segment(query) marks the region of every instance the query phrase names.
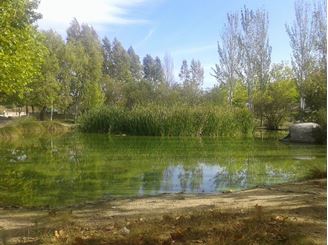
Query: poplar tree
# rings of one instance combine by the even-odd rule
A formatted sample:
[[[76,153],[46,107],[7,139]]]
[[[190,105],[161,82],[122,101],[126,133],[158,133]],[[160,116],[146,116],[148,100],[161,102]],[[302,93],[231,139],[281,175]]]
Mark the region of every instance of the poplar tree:
[[[140,82],[142,78],[143,74],[142,68],[142,64],[141,64],[139,56],[136,54],[132,46],[128,49],[127,53],[129,57],[130,61],[129,60],[130,66],[130,70],[132,77],[132,79],[136,82]]]
[[[199,60],[195,61],[197,60],[192,59],[190,66],[190,70],[191,78],[188,86],[196,93],[198,93],[199,92],[204,81],[204,70]]]
[[[217,79],[218,83],[219,83],[227,88],[228,96],[228,101],[229,105],[232,105],[234,94],[236,84],[239,77],[237,72],[240,67],[241,52],[240,51],[238,39],[240,31],[239,26],[239,15],[236,13],[227,14],[227,21],[224,26],[224,29],[221,35],[221,39],[218,43],[219,64],[216,63],[213,76]]]
[[[259,10],[254,11],[244,7],[241,13],[241,31],[239,39],[241,54],[241,68],[239,74],[247,86],[248,96],[248,106],[252,111],[254,110],[253,99],[256,91],[257,100],[261,101],[267,85],[269,78],[271,59],[271,53],[272,49],[269,43],[268,32],[268,15],[266,11],[257,9]],[[261,106],[257,112],[260,117],[262,126],[263,109]]]
[[[100,106],[104,103],[104,97],[100,83],[102,78],[103,58],[101,44],[96,33],[93,28],[87,25],[80,25],[75,18],[67,31],[67,35],[66,56],[69,69],[68,73],[69,75],[71,87],[71,93],[73,100],[73,109],[75,117],[81,112]]]
[[[295,19],[292,26],[286,25],[286,30],[289,36],[290,40],[290,45],[292,49],[292,65],[294,73],[296,78],[296,82],[300,96],[300,109],[302,114],[304,114],[305,104],[305,83],[309,76],[313,68],[313,64],[314,60],[313,55],[313,48],[314,46],[313,41],[313,37],[311,31],[310,9],[310,5],[302,1],[296,1],[294,6],[295,12]],[[301,116],[303,119],[303,115]]]
[[[163,61],[163,67],[164,79],[168,86],[173,85],[175,81],[174,74],[174,64],[172,56],[168,53],[167,52],[164,56]]]
[[[145,81],[146,79],[154,89],[158,88],[161,83],[162,83],[164,79],[164,75],[162,66],[159,57],[155,57],[155,60],[152,56],[148,54],[144,57],[143,61],[144,77]]]
[[[190,72],[187,60],[183,60],[182,63],[180,70],[179,76],[180,80],[183,84],[183,85],[187,85],[190,81]]]

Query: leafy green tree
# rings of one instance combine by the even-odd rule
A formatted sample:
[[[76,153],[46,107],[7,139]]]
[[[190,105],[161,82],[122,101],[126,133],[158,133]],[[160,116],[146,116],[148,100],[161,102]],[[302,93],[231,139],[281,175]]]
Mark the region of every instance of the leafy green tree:
[[[135,53],[132,47],[129,48],[128,53],[124,48],[120,42],[116,38],[111,44],[107,36],[103,41],[102,47],[103,49],[103,55],[104,59],[103,70],[105,76],[103,80],[104,80],[104,89],[106,96],[106,103],[111,104],[115,104],[121,106],[132,106],[135,100],[134,98],[129,98],[133,89],[137,87],[135,83],[140,83],[142,79],[142,67],[139,58]]]
[[[239,80],[236,82],[234,94],[234,99],[232,105],[238,107],[243,108],[247,106],[248,100],[247,86],[240,80]]]
[[[72,106],[75,117],[81,112],[97,107],[105,100],[101,88],[101,80],[103,77],[103,55],[100,42],[96,33],[93,28],[87,25],[80,25],[75,18],[67,31],[66,57],[67,61],[70,84],[70,89],[73,101]]]
[[[31,84],[32,90],[28,95],[31,101],[31,104],[36,105],[41,108],[41,112],[40,117],[42,121],[44,118],[44,113],[47,108],[51,108],[51,119],[52,121],[53,109],[58,105],[63,103],[62,101],[66,99],[63,95],[67,95],[67,91],[65,94],[65,81],[63,80],[64,76],[63,64],[62,64],[65,53],[65,44],[63,40],[60,35],[51,30],[43,33],[44,37],[44,44],[48,51],[43,64],[42,64],[40,77]]]
[[[120,42],[116,39],[115,38],[112,44],[111,56],[111,61],[113,62],[112,69],[109,74],[114,80],[124,83],[132,80],[132,74],[130,68],[130,58],[128,54]]]
[[[293,112],[297,106],[298,94],[297,89],[293,80],[282,80],[272,83],[268,84],[268,86],[264,93],[257,91],[254,96],[254,107],[255,111],[259,112],[261,111],[265,120],[265,124],[268,129],[278,129],[282,122],[289,117],[291,117]]]
[[[312,73],[308,78],[306,81],[304,88],[304,97],[307,103],[305,104],[307,104],[306,108],[310,110],[310,114],[318,112],[321,108],[326,108],[327,102],[327,82],[326,75],[319,71],[318,72]]]
[[[137,82],[139,82],[141,81],[143,76],[142,71],[143,73],[142,65],[139,57],[135,52],[132,46],[128,49],[128,51],[127,52],[130,59],[130,71],[132,75],[132,79]]]
[[[193,59],[192,59],[190,67],[188,65],[187,61],[183,60],[179,75],[180,79],[182,83],[182,95],[185,101],[188,103],[195,104],[193,103],[199,102],[199,98],[201,94],[201,85],[203,84],[204,78],[204,70],[200,62]]]
[[[144,58],[143,60],[144,78],[146,80],[155,88],[159,86],[164,80],[164,75],[160,60],[157,56],[155,59],[151,56],[147,54]]]
[[[0,3],[0,28],[1,32],[0,39],[0,97],[3,99],[7,99],[11,96],[21,99],[24,97],[28,86],[40,73],[41,67],[46,50],[42,43],[42,36],[37,32],[36,27],[32,25],[40,16],[34,11],[37,6],[37,1],[17,0],[2,0]]]
[[[112,65],[113,67],[112,54],[112,49],[110,41],[106,36],[102,41],[102,49],[104,62],[103,63],[103,74],[108,76],[110,75],[112,70],[113,70]]]

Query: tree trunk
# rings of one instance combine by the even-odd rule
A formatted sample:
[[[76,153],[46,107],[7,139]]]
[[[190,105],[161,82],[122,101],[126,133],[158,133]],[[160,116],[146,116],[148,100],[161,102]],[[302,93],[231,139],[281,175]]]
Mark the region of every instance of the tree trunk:
[[[40,112],[40,120],[43,121],[45,120],[45,115],[46,107],[42,107],[41,111]]]
[[[51,110],[50,121],[54,120],[53,119],[53,102],[51,105]]]
[[[26,116],[29,116],[29,110],[28,105],[25,106],[26,112]]]

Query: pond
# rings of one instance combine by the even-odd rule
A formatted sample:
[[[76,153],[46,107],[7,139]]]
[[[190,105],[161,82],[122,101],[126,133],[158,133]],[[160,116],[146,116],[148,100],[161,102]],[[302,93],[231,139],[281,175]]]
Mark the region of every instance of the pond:
[[[0,143],[0,207],[11,206],[36,207],[63,207],[119,197],[131,197],[153,195],[164,193],[219,193],[228,190],[238,190],[250,188],[260,185],[268,185],[297,180],[303,178],[312,166],[326,166],[326,146],[317,145],[285,144],[278,141],[276,137],[271,137],[259,139],[249,138],[232,139],[224,138],[170,138],[148,137],[111,137],[107,135],[85,135],[76,133],[54,138],[31,138],[13,142]]]

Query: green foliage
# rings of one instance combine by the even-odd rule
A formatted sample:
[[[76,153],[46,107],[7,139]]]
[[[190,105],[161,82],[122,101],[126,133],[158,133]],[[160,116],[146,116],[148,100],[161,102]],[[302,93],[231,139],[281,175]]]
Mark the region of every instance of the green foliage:
[[[25,95],[27,101],[42,108],[48,108],[55,105],[55,106],[60,107],[59,105],[68,98],[64,98],[67,92],[65,94],[65,81],[63,80],[64,74],[63,64],[64,62],[63,58],[65,53],[65,45],[60,35],[51,30],[43,33],[43,42],[48,51],[44,61],[41,67],[41,73],[39,77],[33,81],[29,87],[31,88],[31,91]],[[67,108],[68,103],[64,104]]]
[[[70,93],[73,99],[72,108],[75,116],[82,112],[90,109],[94,107],[98,107],[103,104],[104,98],[103,92],[101,89],[101,80],[103,77],[103,63],[104,59],[102,53],[101,44],[96,33],[93,28],[87,25],[80,25],[75,18],[67,31],[68,37],[68,41],[66,45],[66,55],[68,70],[68,78],[70,81]]]
[[[306,109],[307,108],[311,110],[311,112],[315,112],[322,108],[326,108],[327,102],[327,77],[325,72],[324,71],[320,71],[310,75],[308,79],[306,81],[304,85],[304,96],[306,105]]]
[[[83,111],[87,111],[91,109],[96,109],[102,106],[105,100],[104,95],[98,83],[90,83],[90,82],[85,85],[85,93],[83,97],[83,101],[82,102],[81,107]]]
[[[153,136],[211,136],[215,137],[220,136],[226,136],[247,135],[253,128],[253,118],[250,112],[246,109],[240,109],[232,108],[229,110],[217,107],[200,107],[175,106],[171,107],[157,106],[140,106],[129,110],[118,108],[114,108],[104,107],[100,109],[90,111],[82,115],[79,119],[79,126],[81,131],[86,132],[99,132],[115,134],[121,134]]]
[[[143,62],[143,67],[144,75],[144,79],[150,83],[150,85],[154,87],[155,89],[159,87],[162,82],[163,84],[164,80],[164,72],[161,63],[160,59],[158,57],[154,58],[148,54],[144,57]]]
[[[262,112],[265,120],[266,125],[268,129],[277,129],[283,120],[290,116],[295,109],[298,97],[297,89],[293,80],[289,81],[282,81],[276,82],[269,84],[265,92],[258,91],[254,96],[254,110],[257,112]]]
[[[7,97],[13,96],[17,98],[22,98],[27,89],[27,85],[31,83],[40,73],[41,66],[46,49],[44,47],[42,43],[42,39],[35,27],[29,24],[38,17],[33,10],[33,6],[36,7],[26,0],[4,0],[0,2],[0,28],[1,32],[0,39],[0,95]]]
[[[241,107],[245,107],[248,101],[248,95],[246,86],[240,81],[237,81],[236,84],[234,94],[232,99],[232,103],[234,106]]]

